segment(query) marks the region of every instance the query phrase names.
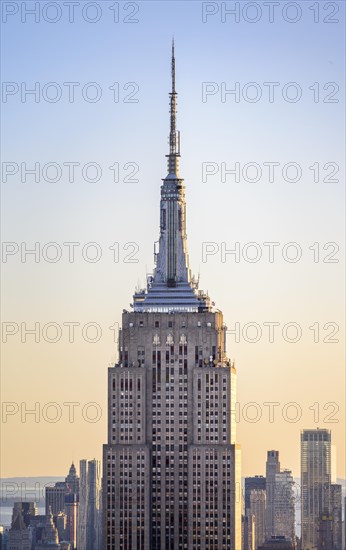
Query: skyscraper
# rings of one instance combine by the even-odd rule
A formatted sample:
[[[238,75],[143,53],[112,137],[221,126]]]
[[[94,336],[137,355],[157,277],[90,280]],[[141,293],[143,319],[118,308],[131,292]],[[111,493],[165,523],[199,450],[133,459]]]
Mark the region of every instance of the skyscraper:
[[[322,513],[318,519],[317,526],[317,543],[316,550],[334,550],[333,541],[333,516],[326,512],[327,513]]]
[[[243,521],[243,550],[256,550],[255,543],[255,518],[253,514],[250,509],[250,496],[253,491],[263,491],[266,498],[266,478],[259,475],[251,477],[245,477],[245,495],[244,501],[245,515]],[[263,520],[264,530],[265,528],[265,515]]]
[[[79,478],[77,475],[76,469],[74,463],[72,462],[69,472],[65,480],[66,485],[68,493],[78,495],[79,491]]]
[[[100,470],[100,462],[94,459],[89,461],[84,459],[80,461],[80,476],[79,509],[77,531],[77,546],[78,550],[101,550],[100,531],[100,491],[101,487]]]
[[[333,528],[332,526],[333,534],[333,550],[342,550],[342,485],[336,484],[331,484],[330,491],[330,512],[333,518]]]
[[[275,477],[280,471],[279,452],[274,450],[267,451],[266,474],[266,538],[269,539],[273,536],[276,535],[274,525],[274,504],[275,482]]]
[[[272,537],[275,537],[275,544],[281,544],[281,541],[286,538],[295,542],[295,522],[294,485],[292,474],[290,470],[281,470],[278,451],[272,450],[267,452],[266,473],[266,539],[272,541]]]
[[[64,511],[66,515],[66,523],[65,540],[69,541],[72,549],[76,548],[77,534],[77,522],[79,502],[79,478],[77,475],[74,463],[72,462],[69,473],[65,479],[66,488],[66,492],[64,500]]]
[[[52,513],[53,515],[57,515],[60,512],[64,511],[65,505],[65,494],[74,494],[78,495],[79,487],[79,479],[76,473],[76,469],[73,461],[70,467],[69,472],[64,481],[58,482],[53,486],[47,486],[45,490],[45,503],[46,515],[49,514],[49,507],[51,507]]]
[[[251,491],[257,489],[266,491],[266,478],[260,475],[255,475],[257,476],[247,477],[245,479],[245,513],[250,507],[250,495]]]
[[[257,550],[255,546],[255,516],[251,515],[248,508],[248,513],[242,516],[242,550]]]
[[[64,481],[55,483],[54,487],[46,487],[45,492],[45,499],[46,517],[50,516],[51,510],[56,528],[59,517],[59,537],[61,540],[62,532],[61,526],[62,520],[62,513],[66,522],[66,528],[64,534],[64,539],[70,542],[72,549],[76,547],[76,541],[77,521],[79,501],[79,480],[74,463],[72,463],[69,472]]]
[[[301,511],[302,533],[302,550],[313,550],[318,546],[319,533],[328,527],[325,519],[320,526],[320,521],[322,517],[330,517],[329,508],[331,473],[331,434],[330,430],[322,429],[302,430],[301,437]]]
[[[275,474],[273,504],[274,516],[273,529],[273,535],[278,536],[283,536],[290,540],[295,541],[295,512],[294,483],[291,470],[284,470]]]
[[[67,491],[66,482],[58,482],[53,486],[47,486],[45,489],[45,512],[47,516],[49,513],[49,509],[51,509],[53,516],[57,515],[64,510],[65,502],[65,495]]]
[[[180,136],[176,129],[176,112],[175,61],[173,45],[172,52],[172,89],[170,95],[170,126],[168,172],[161,186],[159,249],[155,251],[155,269],[146,288],[135,293],[131,311],[124,311],[119,338],[119,362],[108,371],[108,443],[103,447],[103,550],[181,550],[224,549],[241,550],[241,505],[240,448],[236,443],[235,422],[231,412],[234,408],[236,371],[226,356],[226,328],[221,311],[215,309],[207,294],[198,289],[198,283],[191,275],[187,256],[185,186],[179,174]]]
[[[250,516],[254,516],[255,520],[255,549],[265,541],[265,521],[266,499],[266,491],[262,489],[252,489],[250,495]]]
[[[65,495],[65,501],[64,508],[66,516],[66,521],[65,536],[63,540],[69,541],[72,549],[76,549],[77,533],[77,527],[78,507],[79,503],[77,494],[71,492]]]

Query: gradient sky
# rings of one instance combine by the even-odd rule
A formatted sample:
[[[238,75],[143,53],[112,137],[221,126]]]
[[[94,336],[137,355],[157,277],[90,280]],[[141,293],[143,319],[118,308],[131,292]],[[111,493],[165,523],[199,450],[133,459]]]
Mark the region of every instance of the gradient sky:
[[[37,264],[30,255],[23,264],[19,252],[2,263],[2,321],[27,324],[55,322],[64,329],[59,343],[35,342],[32,335],[22,344],[20,331],[2,345],[2,400],[31,410],[37,401],[41,408],[37,423],[32,415],[21,419],[19,411],[2,424],[3,445],[1,476],[64,475],[72,459],[101,457],[101,445],[106,442],[107,367],[118,357],[111,326],[120,322],[122,309],[129,307],[136,284],[142,286],[153,265],[153,243],[158,237],[160,183],[166,172],[171,37],[174,33],[176,44],[178,119],[182,145],[181,173],[186,182],[188,243],[191,267],[223,313],[229,330],[253,322],[263,327],[262,338],[256,344],[228,335],[228,355],[235,360],[238,371],[238,401],[249,417],[239,419],[238,440],[243,450],[242,475],[263,474],[267,449],[279,449],[282,465],[299,474],[299,435],[301,428],[324,427],[332,429],[333,443],[337,446],[338,476],[345,477],[344,416],[344,289],[343,285],[344,171],[344,2],[332,2],[340,11],[333,16],[326,2],[319,1],[319,22],[314,22],[313,2],[300,0],[301,20],[290,24],[284,17],[287,2],[281,1],[271,24],[265,3],[257,1],[263,16],[256,24],[245,21],[242,13],[238,24],[230,17],[222,24],[221,3],[208,3],[221,11],[202,23],[202,2],[138,1],[137,23],[123,23],[135,3],[119,3],[119,23],[114,22],[113,2],[100,1],[101,20],[91,24],[80,16],[87,2],[80,2],[70,24],[66,6],[58,23],[46,21],[55,14],[43,11],[47,2],[40,2],[40,22],[22,21],[19,12],[2,23],[2,80],[32,88],[37,81],[42,89],[49,82],[56,82],[63,91],[61,100],[53,104],[44,100],[44,91],[36,104],[31,94],[23,102],[19,92],[2,101],[2,161],[27,164],[56,162],[64,169],[61,180],[54,183],[15,174],[2,181],[2,241],[32,245],[56,242],[64,251],[59,263],[46,262],[42,253]],[[203,183],[201,166],[204,162],[224,163],[229,169],[235,164],[280,162],[274,182],[269,183],[266,171],[259,182],[221,180],[220,172]],[[256,103],[231,98],[222,103],[220,92],[202,102],[202,82],[226,83],[227,88],[256,81],[264,96]],[[220,251],[203,262],[202,247],[207,241],[228,247],[257,241],[264,255],[259,262],[223,260]],[[94,161],[102,167],[102,178],[96,182],[84,181],[80,167],[71,183],[64,162],[80,162],[81,166]],[[297,343],[287,343],[282,336],[282,328],[288,321],[300,324],[303,338]],[[284,181],[280,171],[287,162],[300,163],[303,177],[296,183]],[[91,321],[102,327],[102,336],[97,343],[84,342],[80,328]],[[103,255],[98,263],[84,261],[80,250],[88,242],[99,243]],[[303,253],[301,261],[292,264],[282,258],[283,246],[291,241],[299,244]],[[296,82],[303,92],[301,100],[292,104],[283,99],[282,90],[287,82]],[[102,98],[94,104],[84,100],[80,90],[91,81],[101,86]],[[56,423],[47,422],[45,403],[56,402],[63,415]],[[138,183],[123,181],[127,162],[139,165]],[[137,83],[136,103],[123,103],[127,82]],[[93,424],[84,417],[94,411],[83,406],[96,401],[103,417]],[[138,244],[137,263],[124,262],[129,241]],[[282,417],[296,413],[284,405],[295,401],[303,413],[295,424]],[[339,344],[322,342],[331,329],[326,323],[337,323]],[[335,182],[321,181],[331,171],[322,169],[329,162],[340,166]],[[333,249],[322,250],[326,242],[339,245],[334,264],[322,261]],[[75,261],[70,263],[64,242],[79,242]],[[264,242],[279,242],[274,262],[270,264]],[[280,323],[273,344],[268,341],[267,321]],[[269,103],[265,82],[278,82],[274,103]],[[334,104],[323,101],[334,88],[322,89],[330,82],[339,84]],[[66,322],[78,322],[74,342],[69,344]],[[255,423],[249,421],[256,409],[246,406],[255,401],[262,409],[262,417]],[[77,82],[75,101],[69,103],[66,82]],[[70,423],[65,402],[77,402],[74,421]],[[273,422],[269,422],[267,402],[278,402]],[[320,261],[315,263],[309,246],[319,242]],[[310,166],[319,163],[322,178],[315,183]],[[110,86],[119,82],[120,101],[115,104]],[[321,340],[316,344],[310,326],[319,323]],[[115,264],[110,246],[119,242],[119,261]],[[120,165],[120,182],[112,181],[114,162]],[[318,83],[321,99],[316,103],[310,86]],[[339,23],[325,23],[324,19],[339,18]],[[327,420],[335,407],[340,410]],[[319,408],[319,421],[313,418]]]

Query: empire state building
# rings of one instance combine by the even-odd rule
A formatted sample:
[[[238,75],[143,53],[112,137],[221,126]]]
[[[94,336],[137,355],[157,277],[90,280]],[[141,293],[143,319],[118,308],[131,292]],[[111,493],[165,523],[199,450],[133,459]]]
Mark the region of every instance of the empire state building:
[[[175,60],[173,43],[172,52],[172,87],[170,95],[170,126],[168,172],[161,186],[159,247],[155,255],[155,268],[146,288],[135,293],[130,311],[124,311],[119,336],[119,361],[108,370],[108,443],[103,446],[103,550],[241,550],[241,500],[240,449],[236,442],[235,408],[236,392],[236,372],[226,355],[226,328],[221,311],[215,308],[208,295],[198,288],[198,283],[191,275],[187,251],[185,185],[179,173],[180,135],[176,128],[176,107]]]

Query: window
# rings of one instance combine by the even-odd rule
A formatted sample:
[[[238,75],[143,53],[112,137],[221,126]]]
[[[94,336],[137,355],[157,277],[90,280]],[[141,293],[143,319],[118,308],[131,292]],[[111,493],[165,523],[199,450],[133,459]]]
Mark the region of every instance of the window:
[[[138,366],[144,365],[145,361],[145,350],[144,346],[138,346],[137,350],[137,354]]]

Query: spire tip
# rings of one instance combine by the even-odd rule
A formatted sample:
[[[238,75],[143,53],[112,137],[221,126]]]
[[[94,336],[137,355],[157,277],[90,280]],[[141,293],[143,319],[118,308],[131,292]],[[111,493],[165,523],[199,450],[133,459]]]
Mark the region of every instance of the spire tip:
[[[180,140],[178,132],[176,130],[176,95],[177,97],[176,88],[175,53],[174,49],[175,47],[174,37],[172,37],[172,48],[171,71],[171,82],[170,103],[170,135],[169,139],[170,145],[170,151],[168,157],[169,158],[168,165],[168,173],[177,175],[178,171],[178,161],[177,157],[180,156]]]

